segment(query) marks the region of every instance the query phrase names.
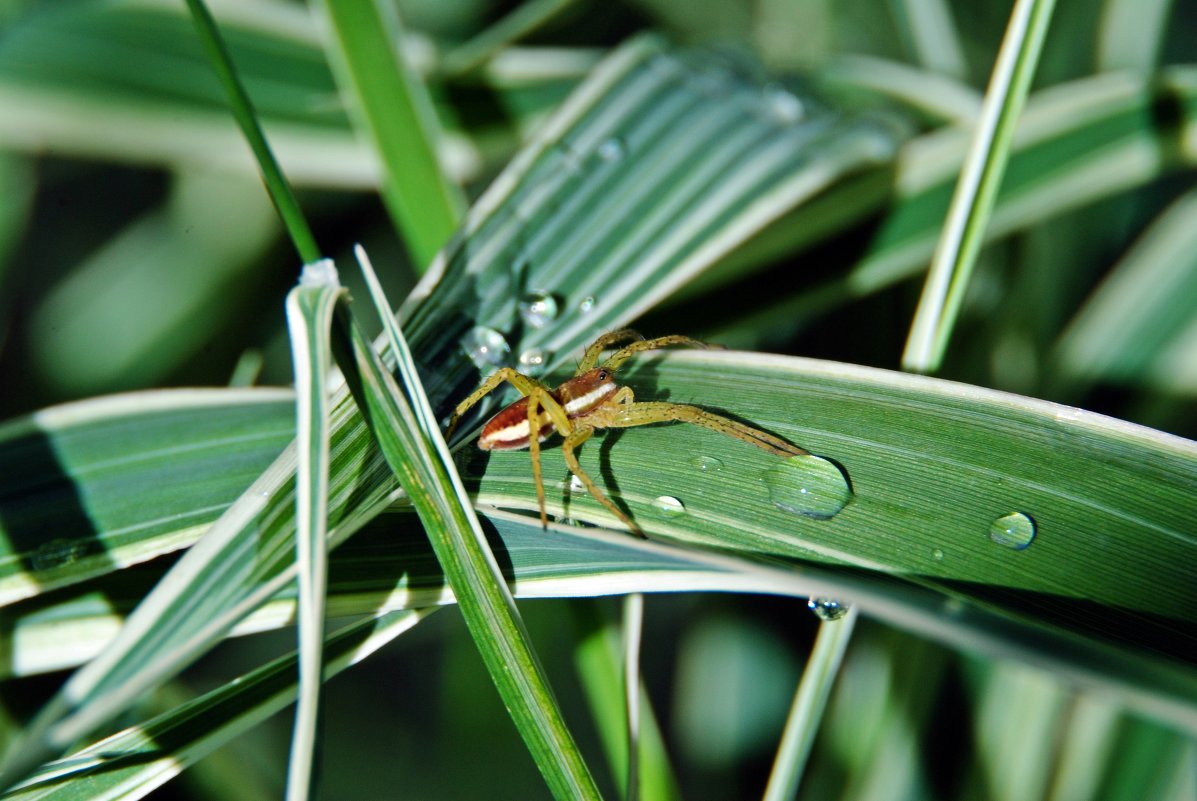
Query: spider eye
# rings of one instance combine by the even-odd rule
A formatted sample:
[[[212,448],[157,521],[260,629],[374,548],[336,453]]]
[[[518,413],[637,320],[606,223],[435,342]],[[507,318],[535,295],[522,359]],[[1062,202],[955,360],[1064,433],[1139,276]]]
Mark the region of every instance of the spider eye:
[[[598,379],[601,381],[607,380],[609,376],[608,372],[605,370],[601,370],[598,375]]]

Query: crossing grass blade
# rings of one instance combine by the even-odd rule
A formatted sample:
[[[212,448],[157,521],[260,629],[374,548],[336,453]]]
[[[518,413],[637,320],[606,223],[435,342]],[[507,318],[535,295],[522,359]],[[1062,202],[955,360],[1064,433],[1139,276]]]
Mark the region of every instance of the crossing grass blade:
[[[297,401],[296,561],[298,569],[298,634],[299,688],[288,773],[287,796],[290,801],[304,801],[315,794],[315,786],[319,709],[324,673],[323,652],[326,608],[329,447],[328,421],[329,413],[328,381],[331,365],[330,331],[336,306],[347,298],[347,292],[340,285],[331,261],[306,266],[301,282],[287,296],[287,313],[292,342]]]
[[[381,194],[395,224],[402,234],[413,264],[422,272],[456,229],[465,207],[460,188],[450,180],[441,165],[442,135],[427,89],[409,65],[410,58],[402,51],[406,38],[395,9],[375,0],[338,0],[317,4],[329,30],[328,49],[344,95],[385,166]]]
[[[763,797],[765,801],[783,801],[794,798],[823,716],[823,712],[860,611],[851,608],[843,619],[822,622],[805,670],[800,681],[779,745],[773,768]]]
[[[1034,75],[1055,2],[1051,0],[1018,0],[1014,5],[1009,26],[993,72],[974,135],[945,224],[945,228],[930,269],[903,356],[903,367],[918,372],[931,372],[937,369],[953,329],[983,238],[1009,157],[1012,139]]]
[[[349,381],[387,459],[420,516],[437,557],[496,688],[556,799],[596,799],[600,796],[563,717],[498,564],[482,530],[438,428],[406,344],[363,249],[357,254],[407,392],[405,398],[372,348],[360,334],[351,334],[354,363],[347,363],[348,354],[341,360]]]

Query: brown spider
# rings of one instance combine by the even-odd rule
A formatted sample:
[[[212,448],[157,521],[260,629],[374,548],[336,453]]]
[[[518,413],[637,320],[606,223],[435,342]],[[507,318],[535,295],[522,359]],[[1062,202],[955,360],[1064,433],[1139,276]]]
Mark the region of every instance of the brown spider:
[[[641,538],[644,532],[601,491],[579,464],[575,452],[599,428],[625,428],[664,422],[688,422],[734,437],[783,458],[809,454],[805,450],[762,431],[695,406],[666,402],[635,402],[632,388],[615,384],[615,372],[629,357],[640,352],[677,344],[708,349],[711,345],[677,334],[647,340],[633,330],[621,330],[601,335],[586,351],[573,376],[554,390],[509,367],[500,368],[456,407],[446,431],[447,439],[464,413],[506,381],[525,396],[504,408],[485,424],[477,444],[482,450],[507,450],[529,448],[542,525],[548,527],[540,461],[540,443],[555,431],[564,438],[562,449],[567,466],[593,496]],[[630,342],[598,365],[602,351],[626,341]]]

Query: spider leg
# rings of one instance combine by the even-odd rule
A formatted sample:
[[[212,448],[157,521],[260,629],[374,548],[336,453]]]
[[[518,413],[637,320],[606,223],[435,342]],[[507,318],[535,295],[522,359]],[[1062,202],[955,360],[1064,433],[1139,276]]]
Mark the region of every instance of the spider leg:
[[[595,430],[588,426],[580,426],[564,439],[562,448],[564,458],[571,472],[580,479],[590,495],[601,503],[628,527],[632,534],[648,539],[639,526],[635,523],[604,494],[586,472],[580,466],[574,451],[590,438]]]
[[[640,334],[629,328],[603,334],[597,338],[587,349],[576,370],[575,375],[580,375],[595,367],[603,351],[620,342],[639,340],[644,340]]]
[[[504,367],[499,369],[484,380],[480,386],[464,400],[459,403],[451,417],[443,437],[448,440],[457,427],[461,417],[484,397],[499,387],[503,382],[507,382],[518,390],[523,396],[531,396],[537,389],[549,394],[548,388],[534,379],[524,375],[509,367]]]
[[[613,409],[611,413],[602,415],[602,419],[594,422],[604,427],[623,428],[674,421],[695,424],[741,440],[762,450],[784,458],[809,454],[809,452],[766,432],[695,406],[665,402],[631,402]]]
[[[534,484],[536,489],[542,527],[547,529],[546,497],[543,485],[539,437],[541,408],[548,415],[558,433],[567,438],[577,432],[564,409],[547,390],[536,389],[528,395],[527,410],[528,414],[529,448]]]
[[[688,337],[680,335],[670,335],[651,339],[635,341],[615,352],[603,363],[603,367],[616,371],[628,358],[637,353],[649,350],[653,350],[673,345],[684,345],[704,349],[715,349],[719,347]]]

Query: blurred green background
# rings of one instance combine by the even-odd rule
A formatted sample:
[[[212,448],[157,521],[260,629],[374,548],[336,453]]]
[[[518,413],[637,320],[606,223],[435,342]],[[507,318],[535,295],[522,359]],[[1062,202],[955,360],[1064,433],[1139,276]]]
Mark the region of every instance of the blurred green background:
[[[0,420],[68,400],[149,387],[291,382],[282,300],[299,270],[181,3],[168,0],[22,2],[0,1]],[[1193,140],[1181,107],[1192,95],[1197,3],[1059,1],[1031,98],[1052,101],[1039,123],[1118,102],[1120,86],[1164,87],[1147,107],[1160,136],[1123,148],[1097,121],[1045,158],[1089,167],[1069,175],[1041,175],[1039,199],[984,250],[941,376],[1084,407],[1188,437],[1197,436],[1197,201],[1192,191]],[[412,0],[395,5],[408,30],[404,50],[426,80],[444,130],[443,165],[470,198],[477,197],[532,131],[611,48],[642,29],[661,31],[679,43],[731,45],[754,54],[769,70],[815,84],[831,103],[890,115],[930,152],[936,136],[962,136],[953,123],[974,113],[1003,35],[1011,3],[937,0],[735,0],[515,3]],[[803,798],[1197,798],[1197,757],[1191,739],[1083,696],[1028,668],[969,657],[866,620],[857,629],[805,778]],[[435,615],[381,655],[332,681],[325,702],[325,798],[542,798],[548,794],[496,695],[454,608]],[[818,622],[793,600],[748,596],[663,596],[649,599],[644,669],[686,799],[743,798],[760,795],[794,685]],[[744,275],[710,292],[699,282],[635,323],[646,334],[684,333],[749,348],[897,369],[921,286],[921,272],[899,267],[873,280],[852,280],[866,242],[886,225],[885,212],[807,238],[778,226],[742,255]],[[269,137],[326,253],[342,258],[356,241],[366,244],[392,298],[402,298],[420,277],[377,194],[378,158],[352,129],[326,61],[317,24],[303,2],[211,3]],[[280,794],[291,720],[278,716],[156,793],[155,798],[261,798]],[[572,666],[578,621],[616,620],[617,602],[606,599],[521,604],[584,751],[597,749]],[[184,695],[210,688],[294,645],[291,631],[227,642],[170,690]],[[12,721],[29,714],[64,677],[54,674],[0,685]],[[488,39],[498,29],[519,35],[495,52]],[[947,164],[910,172],[914,180],[956,168]]]

